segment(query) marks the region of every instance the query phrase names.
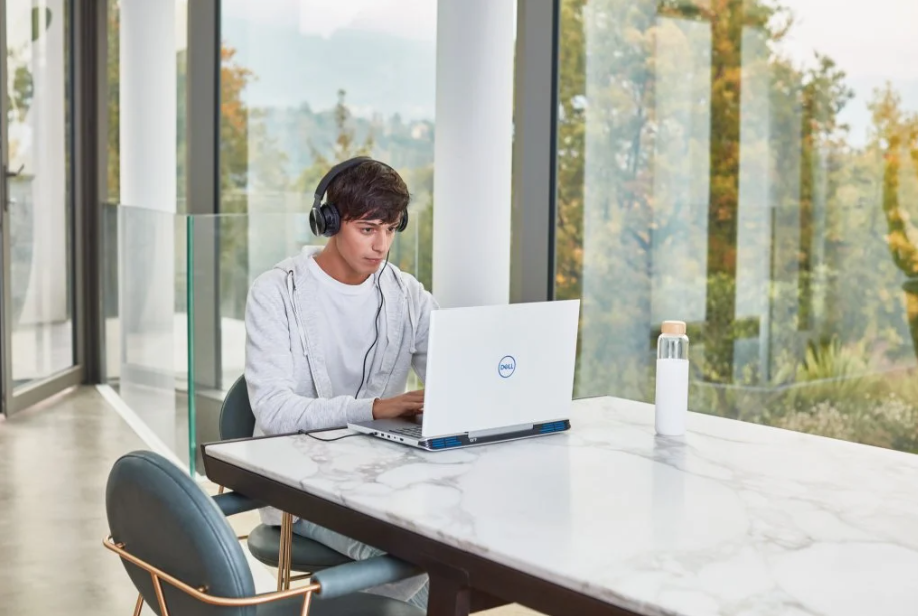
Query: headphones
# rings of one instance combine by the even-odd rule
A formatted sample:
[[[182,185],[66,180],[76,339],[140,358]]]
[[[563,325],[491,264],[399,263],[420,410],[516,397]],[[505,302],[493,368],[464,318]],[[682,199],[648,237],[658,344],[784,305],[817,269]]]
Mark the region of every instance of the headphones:
[[[341,219],[339,211],[335,205],[328,202],[322,203],[329,186],[334,179],[343,172],[368,161],[379,162],[392,170],[392,167],[368,157],[361,156],[346,160],[337,164],[330,169],[320,181],[315,192],[313,205],[309,215],[310,227],[314,235],[330,237],[336,234],[341,228]],[[408,213],[407,208],[403,213],[396,230],[400,232],[404,231],[408,224]]]

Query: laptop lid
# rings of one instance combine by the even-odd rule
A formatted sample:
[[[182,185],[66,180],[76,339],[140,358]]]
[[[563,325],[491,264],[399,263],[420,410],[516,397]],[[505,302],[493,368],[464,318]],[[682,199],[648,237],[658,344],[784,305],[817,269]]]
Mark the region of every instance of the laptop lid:
[[[545,421],[568,418],[572,397],[580,300],[565,300],[436,310],[431,313],[425,388],[425,408],[422,433],[424,437],[490,430]]]

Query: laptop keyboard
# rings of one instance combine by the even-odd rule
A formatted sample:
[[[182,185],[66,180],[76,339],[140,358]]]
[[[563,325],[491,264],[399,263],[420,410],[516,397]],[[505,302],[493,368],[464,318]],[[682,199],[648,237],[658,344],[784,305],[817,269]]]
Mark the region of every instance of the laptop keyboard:
[[[422,436],[422,426],[409,426],[402,428],[394,428],[387,431],[399,434],[414,438],[420,439]]]

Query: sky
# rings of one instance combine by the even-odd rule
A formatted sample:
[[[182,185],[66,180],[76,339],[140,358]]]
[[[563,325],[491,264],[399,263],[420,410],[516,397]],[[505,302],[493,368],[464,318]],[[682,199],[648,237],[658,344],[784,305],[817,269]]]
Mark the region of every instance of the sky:
[[[380,32],[410,39],[434,41],[436,30],[437,0],[257,0],[223,0],[222,13],[228,17],[249,20],[269,25],[286,26],[293,22],[297,23],[301,34],[318,35],[328,39],[336,30],[344,28]]]
[[[789,7],[794,15],[794,24],[780,49],[795,61],[802,63],[811,62],[814,50],[831,57],[847,75],[847,83],[855,92],[855,97],[840,115],[840,119],[851,126],[849,142],[853,145],[861,145],[866,141],[871,119],[867,105],[875,88],[882,87],[888,79],[901,95],[905,110],[918,111],[918,71],[915,60],[918,56],[918,37],[914,34],[918,19],[918,0],[872,0],[865,2],[854,0],[786,0],[782,3]]]
[[[875,76],[897,80],[912,80],[918,77],[914,59],[918,56],[918,39],[915,35],[915,28],[918,23],[918,3],[914,0],[872,0],[868,2],[849,0],[786,0],[786,4],[795,15],[795,22],[784,47],[795,59],[811,56],[812,50],[816,49],[831,56],[852,76]]]

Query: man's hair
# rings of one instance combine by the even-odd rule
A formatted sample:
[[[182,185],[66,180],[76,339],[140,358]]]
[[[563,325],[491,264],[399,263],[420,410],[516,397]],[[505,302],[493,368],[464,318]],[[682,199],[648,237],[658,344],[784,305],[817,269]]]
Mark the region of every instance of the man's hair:
[[[327,200],[337,208],[342,221],[367,220],[379,220],[386,224],[397,224],[408,206],[410,196],[406,184],[397,172],[388,166],[376,161],[366,161],[342,172],[332,181],[327,190]]]

